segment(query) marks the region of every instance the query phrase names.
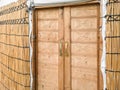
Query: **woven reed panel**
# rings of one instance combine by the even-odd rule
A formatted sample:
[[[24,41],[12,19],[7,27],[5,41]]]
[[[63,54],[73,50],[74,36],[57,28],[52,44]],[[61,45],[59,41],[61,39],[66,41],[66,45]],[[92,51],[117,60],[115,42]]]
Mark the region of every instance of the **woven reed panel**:
[[[107,16],[106,14],[107,21],[106,38],[107,54],[106,52],[107,58],[106,56],[107,64],[106,70],[107,76],[107,90],[120,90],[120,0],[109,0],[107,4]]]
[[[29,37],[28,22],[28,12],[26,12],[27,8],[26,1],[24,0],[17,0],[19,1],[6,6],[0,8],[0,90],[29,90],[30,88],[30,71],[29,69],[30,65],[29,54],[29,45],[28,41]]]

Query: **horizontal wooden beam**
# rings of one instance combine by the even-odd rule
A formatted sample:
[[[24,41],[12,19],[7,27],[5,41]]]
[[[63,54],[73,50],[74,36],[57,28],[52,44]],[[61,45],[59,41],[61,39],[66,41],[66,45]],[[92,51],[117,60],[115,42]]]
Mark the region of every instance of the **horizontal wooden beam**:
[[[67,6],[72,6],[79,5],[92,4],[97,4],[101,3],[97,0],[83,0],[82,2],[80,1],[67,2],[65,3],[66,2],[62,3],[56,3],[42,4],[35,4],[35,9],[48,8],[58,7]]]

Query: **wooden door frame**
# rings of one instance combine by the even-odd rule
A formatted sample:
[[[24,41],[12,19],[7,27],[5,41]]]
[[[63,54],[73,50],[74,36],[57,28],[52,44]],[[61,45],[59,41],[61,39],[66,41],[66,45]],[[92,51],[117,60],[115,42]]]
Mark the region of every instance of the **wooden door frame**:
[[[38,51],[38,42],[37,44],[38,40],[37,34],[38,32],[38,26],[37,22],[38,18],[38,10],[34,10],[33,13],[33,18],[32,16],[33,20],[33,30],[32,34],[34,35],[35,41],[33,44],[34,45],[33,48],[33,53],[34,51],[33,56],[34,60],[33,58],[33,65],[34,63],[33,68],[34,68],[33,71],[33,80],[34,84],[32,85],[34,85],[33,90],[38,90],[38,86],[37,88],[38,84],[37,79],[39,78],[37,77],[38,71],[38,63],[37,65],[38,61],[37,63],[38,57],[38,53],[37,55]]]
[[[34,59],[33,64],[34,64],[33,67],[34,65],[33,69],[34,67],[33,73],[36,73],[32,75],[34,75],[34,82],[35,86],[33,90],[38,90],[38,85],[37,81],[38,77],[37,78],[38,72],[38,64],[37,66],[38,61],[37,63],[38,57],[38,53],[37,55],[38,51],[38,43],[37,45],[38,40],[37,33],[38,33],[38,29],[37,26],[38,28],[37,21],[38,20],[37,17],[38,17],[36,13],[38,13],[39,10],[44,8],[37,8],[39,7],[35,8],[35,9],[33,13],[33,34],[35,37],[35,42],[33,42],[33,47],[34,45],[33,50],[34,54],[33,57],[33,61]],[[100,25],[100,5],[97,1],[97,3],[91,3],[80,5],[61,6],[65,9],[62,11],[68,10],[68,11],[70,10],[70,6],[79,6],[88,5],[90,4],[97,5],[97,15],[98,13],[97,18],[97,25],[98,23],[97,28],[98,28],[97,33],[97,41],[98,39],[97,44],[97,74],[98,72],[97,76],[98,80],[97,78],[97,90],[100,90],[101,87],[100,82],[101,79],[99,78],[101,78],[99,74],[100,74],[100,55],[99,48],[100,50],[99,46],[100,47],[99,43],[100,45],[100,35],[99,31]],[[62,60],[65,60],[65,62],[65,64],[69,64],[68,66],[64,66],[66,67],[63,66],[65,65],[59,67],[59,68],[62,67],[64,68],[63,69],[65,68],[65,67],[68,68],[70,69],[66,70],[68,69],[65,69],[65,71],[63,70],[63,74],[62,79],[63,77],[63,81],[62,82],[58,82],[62,84],[62,86],[61,86],[63,89],[59,89],[62,90],[64,89],[64,87],[65,83],[66,85],[65,87],[69,87],[69,89],[67,90],[71,90],[71,70],[70,63],[71,61],[71,57],[66,58],[66,57]],[[71,38],[70,35],[72,34],[68,35],[68,36],[63,38],[64,41],[69,43],[69,45],[71,40],[69,39]],[[70,33],[70,26],[68,29],[66,26],[62,26],[64,27],[63,30],[64,28],[64,33]],[[68,81],[70,81],[70,82],[65,82],[66,80],[64,77],[68,77],[67,80]],[[64,22],[66,23],[62,23],[64,24],[71,23],[69,22]],[[71,50],[69,49],[69,54],[71,54]],[[54,8],[53,6],[51,7],[45,7],[48,8]],[[55,5],[55,8],[60,8],[59,6],[57,7]],[[63,18],[65,19],[66,18],[65,14]],[[64,73],[67,72],[69,73],[69,75]],[[62,62],[59,63],[63,63],[64,61],[62,61]],[[67,58],[68,61],[66,61]],[[70,48],[71,46],[68,47]],[[68,16],[67,18],[69,18]],[[59,77],[61,77],[60,75]],[[60,71],[61,73],[61,70]]]
[[[98,65],[97,69],[98,75],[97,74],[98,80],[97,78],[98,87],[97,85],[98,89],[99,90],[103,89],[103,85],[100,84],[103,84],[102,77],[102,76],[101,73],[102,75],[101,70],[101,64],[100,66],[101,62],[101,50],[102,40],[101,42],[102,35],[100,34],[101,30],[100,32],[101,27],[100,29],[101,25],[101,17],[100,19],[101,13],[100,8],[100,4],[98,4],[97,7],[97,67]]]

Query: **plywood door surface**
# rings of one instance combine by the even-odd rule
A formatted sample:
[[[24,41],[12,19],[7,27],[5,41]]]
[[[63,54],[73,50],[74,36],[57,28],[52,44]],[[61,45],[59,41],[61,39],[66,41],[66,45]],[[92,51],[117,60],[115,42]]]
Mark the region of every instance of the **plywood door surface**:
[[[98,36],[97,34],[98,30],[98,6],[96,5],[86,5],[88,6],[84,6],[72,7],[71,10],[71,75],[72,81],[71,79],[72,90],[98,90],[98,74],[100,74],[96,71],[98,71],[98,55],[97,51],[98,47],[97,48]]]
[[[58,80],[59,76],[61,78],[63,77],[62,73],[63,71],[58,75],[59,69],[59,67],[57,66],[61,66],[60,69],[61,67],[60,71],[61,69],[62,71],[62,65],[59,65],[63,61],[62,57],[59,56],[59,48],[58,44],[61,43],[62,45],[63,38],[63,34],[62,21],[63,23],[62,16],[62,9],[60,8],[57,8],[53,9],[44,9],[37,12],[37,34],[38,32],[37,39],[38,44],[37,49],[38,49],[37,52],[38,53],[37,62],[38,69],[37,70],[37,82],[38,90],[58,90],[59,87],[57,82],[62,83],[63,80]],[[62,49],[62,46],[61,47]]]
[[[59,8],[41,9],[37,11],[37,44],[38,42],[37,49],[37,54],[38,52],[37,61],[37,68],[38,66],[37,73],[37,89],[40,90],[98,90],[98,38],[98,5],[82,5],[84,6],[79,6],[69,7]],[[62,49],[62,56],[60,56],[60,47],[63,46]]]

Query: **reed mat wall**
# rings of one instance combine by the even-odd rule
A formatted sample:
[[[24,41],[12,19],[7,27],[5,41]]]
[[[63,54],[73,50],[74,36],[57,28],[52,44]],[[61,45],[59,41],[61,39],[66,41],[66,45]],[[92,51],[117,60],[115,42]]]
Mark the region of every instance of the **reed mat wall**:
[[[107,16],[106,14],[107,22],[106,33],[106,37],[107,55],[106,59],[107,61],[106,60],[107,65],[106,69],[107,77],[107,90],[120,90],[120,0],[108,0],[107,7]]]
[[[28,40],[29,36],[28,21],[28,12],[26,12],[27,8],[26,1],[24,0],[17,0],[19,1],[6,6],[0,8],[0,90],[29,90],[30,88],[30,73],[29,66],[30,68],[29,53],[29,45]]]

